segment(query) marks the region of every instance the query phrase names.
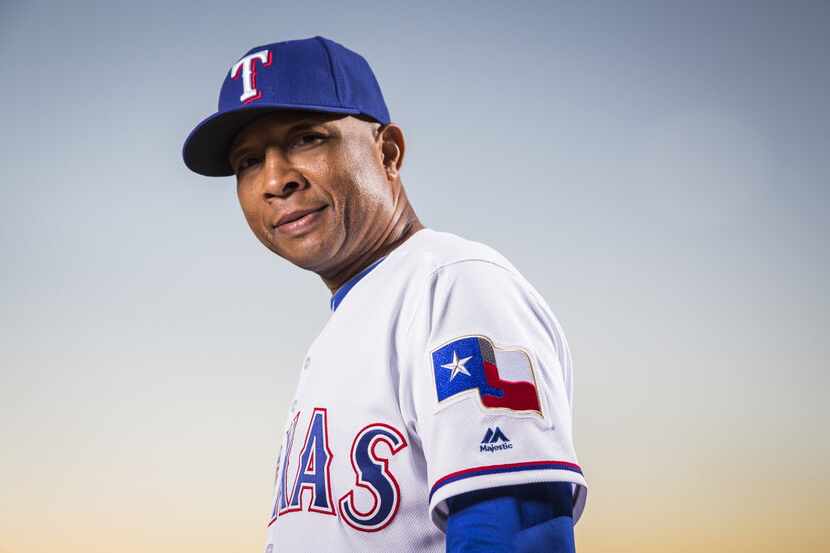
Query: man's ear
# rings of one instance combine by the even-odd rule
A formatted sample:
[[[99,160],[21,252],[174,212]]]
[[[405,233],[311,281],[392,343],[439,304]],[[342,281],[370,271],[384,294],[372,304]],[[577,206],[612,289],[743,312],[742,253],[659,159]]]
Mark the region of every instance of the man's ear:
[[[378,138],[381,144],[382,162],[388,176],[393,179],[398,177],[402,166],[405,149],[405,143],[402,129],[396,124],[391,122],[380,127]]]

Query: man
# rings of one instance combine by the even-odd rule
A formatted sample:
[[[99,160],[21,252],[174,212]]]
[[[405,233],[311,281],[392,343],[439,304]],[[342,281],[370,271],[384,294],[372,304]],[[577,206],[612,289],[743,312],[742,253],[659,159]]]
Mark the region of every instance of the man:
[[[422,226],[406,196],[400,176],[405,150],[403,130],[391,120],[379,87],[366,60],[337,43],[320,36],[256,47],[231,66],[221,89],[218,112],[199,124],[186,140],[183,154],[186,165],[203,176],[236,176],[238,198],[249,227],[266,248],[290,262],[319,275],[331,292],[332,316],[308,350],[282,438],[266,551],[420,552],[573,551],[573,525],[584,507],[586,484],[574,452],[571,434],[571,366],[567,342],[545,301],[506,258],[488,246]]]

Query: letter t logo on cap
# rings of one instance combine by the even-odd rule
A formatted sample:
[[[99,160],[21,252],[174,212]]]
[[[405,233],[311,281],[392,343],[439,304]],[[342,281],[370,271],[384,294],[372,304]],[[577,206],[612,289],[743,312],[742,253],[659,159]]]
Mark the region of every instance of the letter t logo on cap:
[[[255,61],[259,60],[264,67],[270,66],[272,61],[271,50],[261,50],[246,56],[239,60],[231,69],[231,79],[237,79],[240,75],[240,68],[242,77],[243,93],[240,97],[240,101],[247,104],[261,97],[261,92],[256,89],[256,70]]]

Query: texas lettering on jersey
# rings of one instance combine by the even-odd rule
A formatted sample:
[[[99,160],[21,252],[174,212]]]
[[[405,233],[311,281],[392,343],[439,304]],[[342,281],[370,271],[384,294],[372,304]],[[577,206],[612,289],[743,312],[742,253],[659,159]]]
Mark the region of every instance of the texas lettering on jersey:
[[[376,532],[388,526],[394,518],[400,504],[400,486],[388,467],[388,458],[398,453],[408,445],[402,433],[391,425],[378,422],[367,425],[357,432],[353,440],[349,457],[355,480],[354,485],[334,502],[332,492],[330,469],[333,457],[329,444],[327,408],[316,407],[312,411],[301,449],[296,457],[293,482],[289,486],[288,475],[291,470],[292,452],[296,429],[301,413],[297,413],[289,426],[277,473],[277,488],[269,526],[275,523],[278,519],[291,513],[305,510],[326,515],[339,516],[350,528],[365,532]],[[357,505],[356,494],[362,494],[371,499],[371,508],[362,511]],[[383,457],[378,447],[382,443],[389,454]]]

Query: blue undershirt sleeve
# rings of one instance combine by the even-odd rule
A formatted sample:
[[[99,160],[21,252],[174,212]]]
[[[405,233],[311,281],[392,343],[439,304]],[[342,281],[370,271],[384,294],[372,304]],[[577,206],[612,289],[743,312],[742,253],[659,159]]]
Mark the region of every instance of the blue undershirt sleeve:
[[[494,488],[463,494],[449,499],[450,514],[446,534],[446,553],[531,553],[535,552],[558,553],[574,553],[572,510],[572,489],[570,483],[538,483]]]

